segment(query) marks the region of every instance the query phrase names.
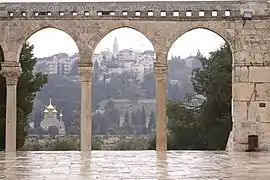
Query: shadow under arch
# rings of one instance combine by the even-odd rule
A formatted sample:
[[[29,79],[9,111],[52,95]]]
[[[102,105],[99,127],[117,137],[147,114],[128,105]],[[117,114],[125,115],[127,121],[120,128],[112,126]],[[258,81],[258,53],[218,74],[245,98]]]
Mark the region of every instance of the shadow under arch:
[[[2,68],[1,63],[4,62],[4,52],[0,43],[0,72],[1,70],[1,66]]]
[[[113,32],[117,30],[123,29],[125,28],[131,30],[133,30],[142,35],[150,42],[154,52],[156,53],[156,51],[152,41],[151,42],[151,38],[149,37],[138,28],[130,26],[126,26],[126,25],[124,26],[120,25],[122,26],[118,26],[113,28],[107,28],[106,31],[102,32],[102,33],[97,35],[92,38],[94,39],[92,39],[95,44],[93,46],[93,50],[92,54],[94,54],[95,51],[100,42],[108,35]]]
[[[0,98],[0,102],[5,102],[6,92],[6,86],[5,83],[2,82],[5,82],[5,78],[1,72],[2,68],[2,64],[4,61],[4,54],[3,50],[1,46],[1,43],[0,46],[0,92],[1,96]],[[2,88],[3,86],[1,85],[4,85],[5,86],[4,89]]]
[[[200,26],[196,26],[198,27],[194,27],[188,28],[183,31],[176,31],[173,35],[171,39],[172,40],[168,42],[167,49],[167,56],[165,57],[168,57],[169,52],[175,42],[184,35],[194,30],[203,29],[207,31],[209,31],[217,35],[224,40],[225,43],[228,44],[232,57],[232,65],[234,62],[234,55],[233,57],[234,51],[234,40],[232,36],[225,30],[221,29],[213,29],[208,27]]]
[[[53,29],[60,32],[65,34],[71,38],[76,45],[77,49],[78,47],[78,52],[80,56],[80,49],[78,41],[76,37],[70,33],[65,30],[64,29],[64,28],[59,27],[52,25],[42,25],[40,26],[39,26],[31,30],[27,31],[27,33],[23,35],[23,37],[19,45],[18,54],[17,61],[19,61],[20,55],[21,52],[24,44],[25,42],[26,44],[27,40],[37,33],[42,32],[44,30],[49,29]]]

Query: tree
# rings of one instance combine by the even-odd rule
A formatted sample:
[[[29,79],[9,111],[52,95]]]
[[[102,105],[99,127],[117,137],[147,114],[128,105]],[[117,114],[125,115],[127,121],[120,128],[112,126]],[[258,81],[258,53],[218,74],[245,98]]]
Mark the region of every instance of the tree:
[[[58,60],[57,65],[57,75],[61,75],[61,73],[60,62]]]
[[[70,75],[78,75],[78,66],[77,61],[74,61],[71,68]]]
[[[204,149],[205,147],[204,136],[202,136],[202,130],[199,125],[199,119],[198,121],[199,115],[197,109],[189,108],[186,107],[183,102],[175,100],[171,100],[167,105],[167,112],[169,120],[168,123],[169,134],[172,138],[174,143],[169,146],[174,149]]]
[[[99,72],[99,65],[97,61],[94,62],[93,72],[92,79],[93,79],[93,83],[97,82],[99,78],[98,76]]]
[[[201,122],[207,139],[208,149],[225,149],[227,140],[232,127],[231,112],[232,80],[232,54],[228,44],[223,44],[220,49],[214,52],[210,53],[210,57],[208,59],[200,57],[203,68],[194,70],[193,75],[192,82],[195,92],[200,95],[206,97],[206,101],[201,105],[202,114],[201,112]]]
[[[113,100],[112,101],[111,97],[105,105],[105,109],[110,110],[114,107],[115,104]]]
[[[128,111],[126,111],[124,117],[124,121],[123,126],[129,124],[129,115]]]
[[[47,133],[46,130],[45,131],[42,127],[38,127],[36,128],[35,129],[35,133],[41,135],[45,135]]]
[[[61,76],[65,75],[65,68],[63,63],[61,66],[61,74],[59,75],[63,75]]]
[[[49,126],[48,130],[47,131],[48,135],[49,135],[54,138],[59,132],[59,129],[55,126]]]
[[[23,146],[28,129],[28,122],[27,124],[29,114],[32,112],[33,106],[33,102],[35,98],[37,93],[47,81],[47,76],[41,73],[33,74],[33,70],[36,63],[36,59],[33,54],[33,50],[34,46],[28,44],[24,44],[20,56],[20,60],[22,71],[22,73],[18,80],[17,97],[17,106],[18,104],[17,113],[17,149]],[[1,74],[0,79],[0,89],[1,94],[0,105],[0,122],[1,120],[0,127],[0,149],[5,149],[5,113],[6,101],[5,103],[6,95],[6,88],[5,79]],[[0,54],[0,59],[3,59],[3,51]]]
[[[131,117],[131,121],[132,125],[136,126],[137,124],[138,126],[138,120],[137,116],[138,118],[138,113],[140,112],[136,111],[136,113],[132,112]]]
[[[144,76],[143,81],[141,84],[143,90],[144,88],[146,91],[145,95],[146,97],[144,98],[150,98],[148,99],[155,98],[156,84],[155,78],[153,73],[149,74],[148,74]]]
[[[153,128],[156,123],[155,115],[154,112],[151,112],[148,125],[148,130],[151,134]]]
[[[186,97],[185,101],[179,101],[177,100],[169,101],[167,107],[167,114],[169,119],[168,126],[170,139],[172,140],[168,147],[175,149],[199,149],[218,150],[225,149],[227,140],[232,127],[231,114],[231,98],[232,94],[231,87],[232,71],[231,67],[232,59],[231,52],[227,44],[225,44],[217,51],[210,53],[210,57],[208,59],[204,57],[199,53],[197,55],[201,62],[202,68],[195,69],[192,74],[192,83],[195,93],[194,95]],[[199,96],[205,97],[202,100]]]
[[[107,134],[109,126],[108,121],[109,120],[105,118],[104,115],[99,115],[99,122],[97,123],[99,123],[98,127],[99,127],[98,131],[99,129],[98,133],[103,135],[106,134]]]
[[[141,112],[141,121],[140,119],[141,125],[145,127],[146,125],[146,112],[144,107],[143,105]]]

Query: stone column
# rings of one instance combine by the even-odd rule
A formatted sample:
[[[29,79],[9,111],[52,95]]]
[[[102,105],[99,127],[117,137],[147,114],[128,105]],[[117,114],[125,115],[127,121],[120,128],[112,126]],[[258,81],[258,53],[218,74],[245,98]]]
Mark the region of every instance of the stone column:
[[[156,151],[167,151],[167,124],[166,105],[166,87],[167,69],[167,64],[163,64],[158,62],[154,64],[155,68],[156,84]]]
[[[92,126],[92,118],[91,99],[91,89],[92,63],[90,62],[88,63],[79,63],[79,68],[78,66],[81,82],[81,111],[80,126],[81,130],[80,137],[80,141],[81,151],[84,152],[90,152],[91,150],[91,146]]]
[[[2,74],[5,76],[6,80],[6,124],[5,151],[8,152],[16,152],[16,138],[17,110],[17,84],[18,78],[21,74],[21,70],[20,63],[15,61],[7,61],[2,63]]]

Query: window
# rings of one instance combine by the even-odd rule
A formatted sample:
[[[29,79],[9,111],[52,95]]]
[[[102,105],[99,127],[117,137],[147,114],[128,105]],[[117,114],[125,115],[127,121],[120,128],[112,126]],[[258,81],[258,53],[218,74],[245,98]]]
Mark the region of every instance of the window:
[[[148,16],[153,16],[153,11],[148,11]]]
[[[161,16],[166,16],[166,11],[161,11],[161,15],[160,13]]]
[[[203,11],[199,11],[199,16],[205,16],[205,12]]]
[[[230,16],[231,14],[230,10],[226,10],[225,12],[225,16]]]
[[[179,16],[179,11],[174,11],[173,14],[173,16]]]
[[[190,17],[191,15],[192,17],[192,12],[190,11],[186,11],[186,16]]]
[[[215,10],[213,11],[212,12],[212,16],[217,16],[218,14],[219,13]]]

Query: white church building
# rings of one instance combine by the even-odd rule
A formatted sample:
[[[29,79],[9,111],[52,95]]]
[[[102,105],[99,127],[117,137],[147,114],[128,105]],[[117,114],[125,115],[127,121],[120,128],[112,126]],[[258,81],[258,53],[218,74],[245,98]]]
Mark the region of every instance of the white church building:
[[[58,128],[60,136],[65,134],[65,126],[63,120],[63,116],[62,111],[59,116],[59,121],[57,118],[57,113],[58,113],[55,106],[52,105],[52,102],[50,98],[49,104],[46,108],[45,106],[44,114],[44,118],[41,122],[40,125],[43,129],[47,131],[48,130],[50,126],[54,126]]]

